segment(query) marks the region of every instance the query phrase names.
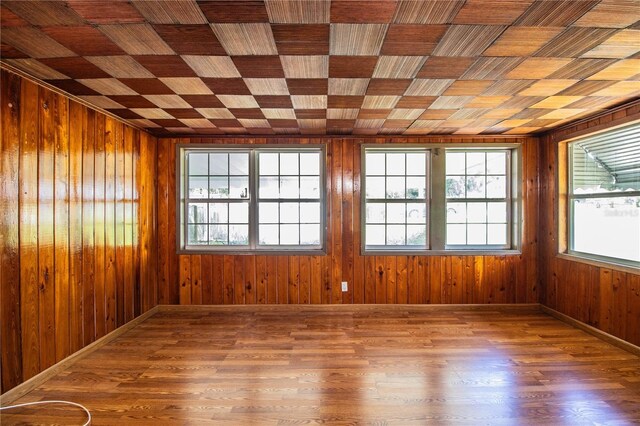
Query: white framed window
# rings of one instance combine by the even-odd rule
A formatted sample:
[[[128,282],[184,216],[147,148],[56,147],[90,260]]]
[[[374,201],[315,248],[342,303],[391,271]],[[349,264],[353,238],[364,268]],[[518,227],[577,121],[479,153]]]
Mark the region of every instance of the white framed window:
[[[228,253],[243,252],[285,252],[318,253],[324,251],[326,230],[325,225],[326,212],[324,180],[325,166],[324,147],[312,145],[279,147],[179,145],[178,150],[178,210],[180,214],[178,240],[182,252],[211,251]]]
[[[481,144],[372,145],[364,144],[362,151],[363,168],[361,172],[363,253],[395,253],[400,252],[420,254],[469,253],[518,253],[521,230],[519,184],[520,144]]]
[[[640,267],[640,122],[630,125],[578,139],[568,143],[568,161],[567,220],[568,242],[567,253],[611,263]]]

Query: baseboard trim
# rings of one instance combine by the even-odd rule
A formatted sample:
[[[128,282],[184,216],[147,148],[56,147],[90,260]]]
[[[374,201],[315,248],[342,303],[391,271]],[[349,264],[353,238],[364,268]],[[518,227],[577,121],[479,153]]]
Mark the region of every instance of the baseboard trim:
[[[541,311],[541,305],[537,303],[524,303],[520,304],[263,304],[241,305],[158,305],[159,312],[204,311],[235,311],[258,310],[271,311],[283,309],[290,310],[341,310],[339,309],[366,311],[371,310],[382,311],[389,310],[412,309],[441,311],[445,310],[468,311]]]
[[[612,345],[638,356],[640,356],[640,348],[632,343],[619,338],[578,320],[544,305],[540,305],[542,312],[543,312],[565,323],[588,333]]]
[[[11,389],[0,396],[0,406],[8,405],[39,386],[52,377],[63,371],[79,360],[83,358],[137,326],[151,316],[159,311],[158,305],[132,320],[74,353],[57,363],[24,382]]]

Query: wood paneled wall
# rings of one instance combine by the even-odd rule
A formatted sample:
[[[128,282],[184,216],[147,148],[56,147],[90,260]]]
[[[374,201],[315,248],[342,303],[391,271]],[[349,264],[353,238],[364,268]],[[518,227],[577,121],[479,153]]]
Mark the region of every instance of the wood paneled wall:
[[[289,303],[312,304],[359,303],[508,303],[537,302],[539,290],[537,272],[538,146],[536,138],[461,137],[386,138],[367,139],[359,138],[226,138],[158,139],[158,300],[160,304],[240,304]],[[522,255],[509,256],[360,256],[360,147],[361,143],[478,142],[505,142],[524,142],[523,174],[524,240]],[[222,255],[176,255],[175,143],[246,143],[251,144],[282,143],[324,143],[327,149],[328,253],[324,256]],[[349,292],[341,292],[341,280],[349,283]]]
[[[151,308],[156,305],[155,198],[156,138],[3,69],[1,76],[1,100],[2,136],[0,146],[0,278],[1,300],[2,392],[7,391]]]
[[[588,264],[558,257],[559,222],[558,211],[559,192],[557,176],[559,172],[558,143],[568,139],[640,119],[640,102],[635,102],[614,112],[568,127],[551,132],[541,137],[541,151],[540,260],[539,265],[542,287],[541,302],[554,309],[608,333],[640,346],[640,328],[638,324],[640,317],[640,273],[636,273]]]

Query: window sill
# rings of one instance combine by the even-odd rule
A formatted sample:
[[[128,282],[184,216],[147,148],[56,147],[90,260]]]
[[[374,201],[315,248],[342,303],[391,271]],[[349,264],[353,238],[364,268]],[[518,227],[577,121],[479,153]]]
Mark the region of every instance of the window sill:
[[[559,253],[555,256],[560,259],[577,262],[597,267],[635,274],[640,274],[640,268],[635,267],[628,265],[621,264],[599,260],[588,257],[575,254],[563,253]]]
[[[177,255],[230,255],[234,256],[241,255],[268,256],[325,256],[327,253],[323,250],[234,250],[218,250],[196,249],[181,249],[177,250]]]
[[[515,256],[523,254],[520,250],[510,249],[505,250],[424,250],[420,251],[400,250],[368,250],[360,253],[363,256],[377,256],[375,255],[384,256]]]

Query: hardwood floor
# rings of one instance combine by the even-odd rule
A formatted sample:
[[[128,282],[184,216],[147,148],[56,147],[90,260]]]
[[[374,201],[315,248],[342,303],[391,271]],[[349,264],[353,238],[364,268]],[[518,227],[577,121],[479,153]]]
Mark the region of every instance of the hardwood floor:
[[[157,313],[132,330],[84,358],[14,403],[50,399],[63,399],[83,403],[93,412],[93,425],[242,424],[471,424],[476,425],[623,424],[640,423],[640,358],[552,318],[534,308],[462,310],[424,306],[359,306],[252,306],[174,309]],[[1,415],[1,425],[32,423],[82,424],[82,412],[72,407],[50,408],[18,409]]]

